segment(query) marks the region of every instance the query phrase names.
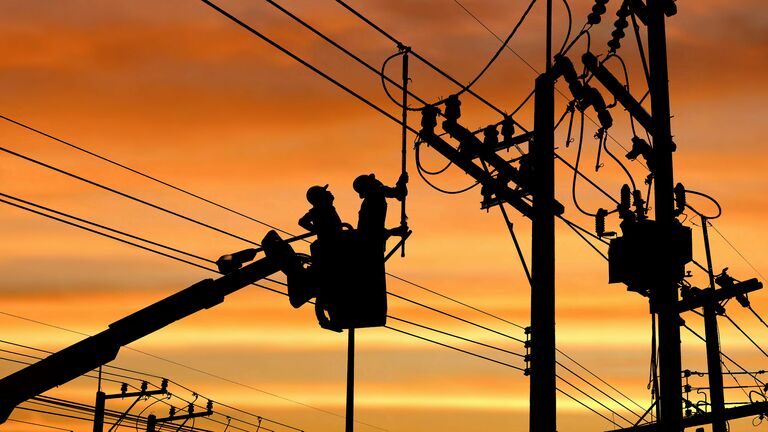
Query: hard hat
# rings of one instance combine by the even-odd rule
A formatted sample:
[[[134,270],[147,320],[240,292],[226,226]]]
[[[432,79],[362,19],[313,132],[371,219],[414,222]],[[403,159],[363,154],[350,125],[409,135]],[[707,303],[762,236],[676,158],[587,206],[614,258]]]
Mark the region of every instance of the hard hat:
[[[353,183],[353,189],[360,194],[361,194],[365,191],[370,188],[370,186],[375,178],[374,174],[368,174],[364,175],[361,175],[356,178]]]
[[[316,204],[322,200],[324,196],[328,195],[327,189],[329,185],[327,184],[324,186],[320,186],[316,185],[311,187],[307,190],[306,195],[307,201],[312,204]]]

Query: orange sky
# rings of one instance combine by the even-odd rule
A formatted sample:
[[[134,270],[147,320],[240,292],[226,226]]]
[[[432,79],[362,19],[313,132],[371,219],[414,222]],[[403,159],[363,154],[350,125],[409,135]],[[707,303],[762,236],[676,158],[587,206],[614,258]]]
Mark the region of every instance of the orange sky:
[[[182,0],[117,2],[5,0],[0,7],[0,114],[19,120],[291,232],[301,231],[295,222],[308,208],[303,196],[309,185],[330,183],[341,218],[354,224],[359,202],[350,185],[357,174],[373,172],[389,183],[397,178],[400,164],[400,130],[397,125],[198,2]],[[768,6],[759,0],[678,2],[679,14],[668,20],[670,83],[677,182],[717,197],[725,211],[715,226],[764,275],[768,268],[766,216],[768,212],[765,137],[768,53]],[[318,328],[310,309],[294,311],[282,297],[253,287],[231,296],[221,305],[175,324],[131,346],[247,385],[250,389],[124,349],[114,364],[172,378],[210,398],[310,431],[338,431],[344,426],[341,418],[254,390],[258,389],[343,415],[346,338]],[[0,311],[92,334],[123,316],[211,274],[11,207],[0,206]],[[520,372],[382,329],[358,332],[357,419],[390,431],[527,431],[528,380]],[[480,212],[478,190],[452,197],[435,192],[417,177],[410,150],[409,221],[414,232],[404,260],[396,256],[387,266],[391,272],[524,326],[529,322],[529,292],[515,250],[498,211]],[[647,385],[650,331],[647,302],[619,285],[607,285],[607,264],[562,224],[558,224],[557,346],[646,407],[650,400]],[[248,245],[3,154],[0,191],[214,259]],[[463,83],[474,77],[499,44],[452,0],[380,0],[349,3]],[[267,229],[2,121],[2,145],[259,242]],[[398,117],[400,110],[385,97],[378,79],[288,19],[264,1],[222,0],[221,5]],[[283,5],[377,67],[396,48],[331,1],[296,0]],[[474,89],[499,107],[512,111],[531,90],[535,73],[511,53],[505,51]],[[518,352],[520,344],[391,298],[389,313]],[[55,351],[78,340],[79,336],[0,314],[1,339]],[[462,0],[462,4],[502,37],[510,30],[529,2]],[[521,338],[522,331],[390,278],[389,290]],[[541,1],[510,46],[540,71],[543,63],[543,5]],[[605,167],[595,174],[595,126],[586,123],[582,170],[615,195],[626,178],[604,154]],[[613,425],[566,398],[558,396],[559,431],[608,430]],[[765,369],[766,361],[727,321],[721,320],[722,349],[749,369]],[[426,100],[438,100],[457,89],[413,60],[411,88]],[[712,234],[716,270],[726,267],[739,279],[758,276],[720,236]],[[465,96],[462,123],[473,129],[499,120],[498,114]],[[629,66],[632,90],[639,97],[645,90],[634,40],[628,34],[621,51]],[[566,205],[566,215],[587,228],[594,222],[579,215],[570,197],[570,173],[558,165],[558,199]],[[82,378],[50,393],[92,404],[95,381]],[[768,330],[734,303],[727,312],[765,346]],[[617,4],[611,3],[603,24],[592,32],[592,51],[605,54]],[[705,369],[703,344],[684,334],[684,368]],[[610,204],[581,181],[577,188],[580,205],[592,211]],[[92,426],[18,411],[13,417],[87,431]],[[627,146],[631,135],[625,113],[615,107],[612,136]],[[433,338],[519,366],[519,359],[432,334]],[[468,185],[467,176],[451,171],[434,181],[449,189]],[[512,214],[524,252],[530,252],[529,222]],[[574,29],[580,29],[592,2],[573,3]],[[561,3],[555,3],[556,42],[562,40],[566,23]],[[573,162],[576,146],[564,148],[565,132],[560,128],[557,137],[560,155]],[[768,293],[750,296],[756,310],[768,313]],[[696,260],[705,261],[699,231],[694,227]],[[424,148],[425,164],[437,168],[443,160]],[[646,174],[639,164],[628,163],[637,182]],[[691,327],[704,332],[700,318],[684,316]],[[517,118],[532,127],[530,105]],[[21,423],[6,423],[1,430],[27,431]],[[7,374],[20,366],[0,361],[0,371]],[[710,210],[707,201],[690,199],[695,206]],[[571,58],[577,60],[585,45],[579,42]],[[397,205],[391,205],[391,224],[396,224]],[[387,72],[398,78],[399,60]],[[742,393],[727,393],[734,400],[744,400]],[[691,282],[706,284],[700,272]],[[609,229],[618,230],[616,219],[609,219]],[[418,128],[417,113],[408,122]],[[359,431],[379,430],[359,424]],[[619,156],[626,152],[609,142]]]

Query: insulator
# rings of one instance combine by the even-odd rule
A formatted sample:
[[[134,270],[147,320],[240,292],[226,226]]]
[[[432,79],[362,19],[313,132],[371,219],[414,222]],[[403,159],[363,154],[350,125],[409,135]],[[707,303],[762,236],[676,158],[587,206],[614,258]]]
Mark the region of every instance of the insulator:
[[[189,403],[187,409],[188,413],[191,414],[194,412],[194,405],[191,403]]]
[[[588,85],[584,85],[584,97],[582,100],[581,109],[583,110],[590,106],[593,106],[597,113],[599,122],[602,128],[608,130],[612,125],[612,117],[608,111],[605,101],[600,92],[596,89]]]
[[[605,220],[608,213],[606,209],[600,208],[596,211],[595,222],[595,229],[596,233],[599,237],[603,237],[605,232]]]
[[[143,381],[141,385],[141,390],[142,392],[146,392],[148,388],[148,383],[145,381]]]
[[[126,393],[128,389],[128,387],[127,383],[122,383],[121,386],[121,393]]]
[[[592,12],[588,16],[587,20],[589,24],[595,25],[601,23],[601,17],[606,11],[606,5],[608,2],[608,0],[596,0],[595,4],[592,8]]]
[[[213,401],[209,400],[208,401],[206,407],[207,411],[209,412],[213,411]]]
[[[499,144],[498,136],[498,132],[495,125],[490,125],[483,129],[484,138],[483,143],[486,147],[496,148]]]
[[[676,209],[676,215],[682,214],[685,210],[686,204],[686,193],[685,188],[681,183],[677,183],[673,190]]]
[[[501,134],[504,141],[508,140],[512,138],[515,132],[515,124],[513,119],[509,116],[505,116],[501,123]]]
[[[620,207],[624,209],[629,209],[631,206],[631,190],[628,184],[624,184],[621,189],[620,196]]]
[[[675,1],[676,0],[668,0],[664,3],[663,7],[664,9],[664,13],[668,18],[677,14],[677,7]]]
[[[440,110],[436,107],[431,105],[427,105],[421,110],[422,114],[421,122],[422,132],[434,133],[434,129],[437,125],[437,116]]]
[[[556,76],[563,76],[567,83],[574,98],[581,100],[584,96],[584,86],[579,80],[573,64],[567,56],[557,55],[554,58],[554,63],[553,68],[555,72]]]
[[[173,406],[171,406],[169,410],[169,414],[172,418],[176,413],[176,408]]]
[[[633,204],[635,208],[635,213],[638,219],[640,220],[645,218],[645,202],[642,197],[642,192],[639,190],[633,190]]]
[[[164,378],[161,383],[161,388],[162,390],[166,390],[168,386],[168,379]]]
[[[461,103],[457,95],[450,95],[445,101],[445,115],[446,121],[455,121],[459,119],[461,115],[461,108],[460,110]]]
[[[618,18],[614,23],[615,30],[612,33],[612,39],[607,43],[612,53],[619,49],[621,45],[621,41],[625,36],[624,28],[625,30],[629,25],[627,18],[630,15],[628,3],[625,1],[619,9],[616,14]]]

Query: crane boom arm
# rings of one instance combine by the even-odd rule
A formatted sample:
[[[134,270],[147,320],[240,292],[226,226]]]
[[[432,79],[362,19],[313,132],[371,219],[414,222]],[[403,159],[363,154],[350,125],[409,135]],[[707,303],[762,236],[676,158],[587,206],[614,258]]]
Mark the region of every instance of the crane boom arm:
[[[115,359],[120,348],[154,332],[174,322],[204,309],[210,308],[223,302],[226,296],[252,283],[265,278],[279,271],[278,263],[274,258],[264,257],[234,272],[216,279],[206,279],[138,311],[109,325],[108,329],[74,344],[16,372],[0,380],[0,424],[5,422],[16,407],[21,403],[50,389],[68,382]]]

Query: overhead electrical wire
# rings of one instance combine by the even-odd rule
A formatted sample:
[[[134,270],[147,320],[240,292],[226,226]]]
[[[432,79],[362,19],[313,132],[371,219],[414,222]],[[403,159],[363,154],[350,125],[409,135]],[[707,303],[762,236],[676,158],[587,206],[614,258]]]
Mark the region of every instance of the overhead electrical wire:
[[[80,228],[92,233],[101,235],[139,248],[201,268],[218,274],[219,272],[215,270],[166,253],[149,248],[145,246],[116,237],[57,217],[4,200],[0,198],[0,202],[2,202],[75,227]],[[394,293],[387,293],[391,296],[400,299],[462,322],[517,341],[523,343],[522,339],[511,336],[507,334],[473,322],[462,318],[458,316],[410,299]],[[148,243],[165,247],[186,255],[193,255],[186,252],[157,243],[138,236],[128,234],[120,231],[121,235],[128,235],[132,238]],[[50,210],[60,215],[84,222],[91,223],[81,218],[75,217],[66,213],[51,209]],[[35,204],[25,200],[21,200],[6,194],[0,194],[39,208],[49,209],[49,208]],[[283,291],[276,290],[257,283],[252,284],[279,294],[285,295]],[[90,223],[108,230],[115,231],[107,226]],[[273,280],[269,281],[286,287],[285,283]],[[212,261],[201,258],[203,260],[212,263]],[[393,319],[398,317],[389,316]]]
[[[207,2],[206,1],[206,3],[207,3]]]

